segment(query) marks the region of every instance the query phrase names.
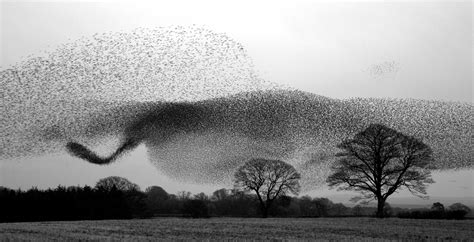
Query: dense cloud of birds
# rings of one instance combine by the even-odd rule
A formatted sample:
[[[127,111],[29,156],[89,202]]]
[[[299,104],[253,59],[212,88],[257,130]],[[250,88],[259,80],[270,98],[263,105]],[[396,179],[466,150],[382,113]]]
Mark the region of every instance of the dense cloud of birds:
[[[336,145],[373,123],[381,123],[404,133],[420,138],[433,148],[435,158],[433,169],[473,168],[472,125],[472,105],[467,103],[416,100],[374,99],[363,98],[344,100],[333,99],[276,85],[259,78],[242,46],[225,35],[198,28],[171,27],[152,30],[142,29],[127,33],[107,33],[65,44],[45,57],[32,58],[0,71],[2,103],[0,158],[5,159],[65,151],[67,142],[77,142],[99,153],[94,147],[109,139],[116,139],[118,144],[103,152],[104,157],[111,154],[121,144],[126,144],[115,153],[125,153],[140,144],[146,144],[150,161],[168,176],[181,181],[218,184],[229,183],[235,170],[250,158],[258,157],[280,159],[288,162],[302,173],[302,186],[307,189],[324,183],[337,151]]]

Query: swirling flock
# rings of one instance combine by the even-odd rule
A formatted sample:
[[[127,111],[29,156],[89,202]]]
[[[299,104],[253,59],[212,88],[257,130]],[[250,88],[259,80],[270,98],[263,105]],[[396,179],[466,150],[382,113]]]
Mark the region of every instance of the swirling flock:
[[[350,137],[371,123],[382,123],[403,132],[423,139],[434,151],[433,169],[460,169],[473,167],[472,103],[413,100],[359,98],[343,100],[333,99],[275,84],[260,78],[243,46],[225,35],[200,28],[184,27],[168,27],[155,29],[138,29],[131,32],[99,34],[63,45],[41,57],[31,57],[20,63],[1,69],[0,74],[2,105],[0,148],[0,159],[6,159],[64,152],[66,143],[72,140],[93,148],[110,138],[122,140],[132,136],[146,145],[150,161],[165,174],[174,179],[188,182],[217,184],[230,183],[234,171],[247,160],[254,157],[281,159],[295,166],[302,174],[302,186],[307,189],[323,184],[337,151],[336,145],[344,139]]]

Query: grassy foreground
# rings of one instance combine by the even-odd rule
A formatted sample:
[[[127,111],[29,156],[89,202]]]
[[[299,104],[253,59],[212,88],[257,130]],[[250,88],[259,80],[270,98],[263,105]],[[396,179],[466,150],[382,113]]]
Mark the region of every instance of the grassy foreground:
[[[118,220],[54,222],[0,223],[0,241],[11,240],[105,240],[139,240],[176,239],[249,239],[263,240],[274,239],[307,240],[323,239],[352,240],[356,239],[365,240],[398,240],[402,239],[417,240],[472,240],[474,236],[474,220],[455,221],[451,220],[414,220],[393,218],[380,220],[375,218],[270,218],[266,219],[252,218],[222,218],[200,219],[174,218],[154,218],[156,219],[133,220]]]

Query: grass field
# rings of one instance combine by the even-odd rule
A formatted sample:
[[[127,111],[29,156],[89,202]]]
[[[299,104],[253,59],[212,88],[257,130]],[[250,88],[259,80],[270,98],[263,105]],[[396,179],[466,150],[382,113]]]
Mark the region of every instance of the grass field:
[[[154,219],[131,220],[76,221],[66,222],[46,222],[6,223],[0,224],[0,241],[11,240],[105,240],[145,240],[168,239],[247,239],[266,240],[273,239],[296,240],[333,239],[340,240],[413,240],[474,240],[474,220],[455,221],[449,220],[413,220],[392,218],[382,220],[374,218],[271,218],[267,219],[251,218],[222,218],[200,219],[174,218],[156,218]]]

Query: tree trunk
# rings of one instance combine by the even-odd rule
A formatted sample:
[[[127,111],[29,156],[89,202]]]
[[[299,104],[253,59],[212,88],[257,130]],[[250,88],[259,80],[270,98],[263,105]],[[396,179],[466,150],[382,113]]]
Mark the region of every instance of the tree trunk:
[[[384,210],[385,200],[383,198],[379,198],[377,199],[378,203],[376,216],[379,218],[383,218],[384,216]]]
[[[266,218],[268,217],[268,213],[271,203],[271,201],[267,201],[263,202],[263,200],[261,204],[262,218]]]
[[[268,207],[264,205],[266,204],[262,202],[260,205],[260,207],[262,218],[267,218],[268,216]]]
[[[266,218],[268,215],[268,210],[266,205],[265,207],[266,203],[266,202],[262,200],[264,199],[262,199],[260,194],[258,190],[259,189],[255,190],[256,193],[259,201],[260,203],[260,208],[262,215],[263,218]]]
[[[268,216],[268,207],[264,207],[262,211],[262,218],[267,218]]]

